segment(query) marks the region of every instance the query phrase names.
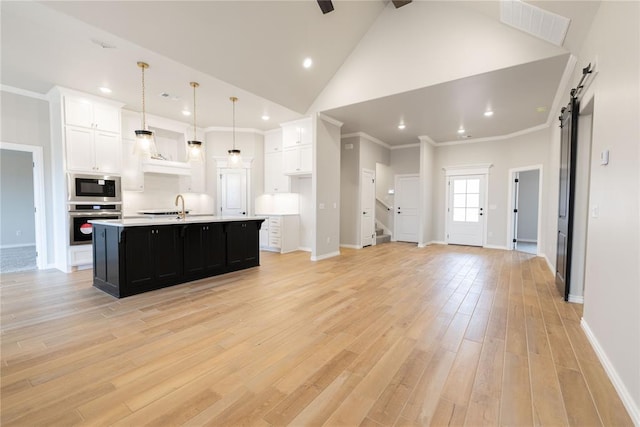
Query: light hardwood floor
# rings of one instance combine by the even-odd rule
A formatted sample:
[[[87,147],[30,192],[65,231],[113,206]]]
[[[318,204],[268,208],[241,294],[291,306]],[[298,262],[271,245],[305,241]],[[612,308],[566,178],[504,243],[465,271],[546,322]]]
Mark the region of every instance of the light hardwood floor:
[[[580,327],[581,306],[564,303],[556,294],[552,277],[543,260],[524,253],[455,246],[432,246],[421,249],[409,244],[391,243],[360,250],[342,249],[343,256],[311,263],[308,253],[276,254],[263,252],[260,267],[118,300],[91,287],[91,270],[68,274],[53,271],[2,275],[1,422],[2,426],[63,425],[331,425],[532,425],[633,425]]]

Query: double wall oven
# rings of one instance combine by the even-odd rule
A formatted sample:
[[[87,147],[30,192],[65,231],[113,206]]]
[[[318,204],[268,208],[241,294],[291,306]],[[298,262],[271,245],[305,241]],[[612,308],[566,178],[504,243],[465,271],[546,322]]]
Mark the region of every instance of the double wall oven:
[[[91,244],[93,227],[88,221],[98,219],[121,219],[122,215],[121,183],[120,176],[104,176],[77,174],[68,174],[68,210],[70,245]]]

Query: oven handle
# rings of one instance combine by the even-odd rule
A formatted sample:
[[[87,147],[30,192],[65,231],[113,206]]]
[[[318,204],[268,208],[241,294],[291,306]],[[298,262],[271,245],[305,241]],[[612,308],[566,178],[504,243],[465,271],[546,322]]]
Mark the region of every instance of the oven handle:
[[[121,212],[111,211],[113,212],[93,212],[71,211],[70,213],[69,211],[69,216],[75,217],[80,216],[90,217],[111,216],[116,216],[121,217]]]

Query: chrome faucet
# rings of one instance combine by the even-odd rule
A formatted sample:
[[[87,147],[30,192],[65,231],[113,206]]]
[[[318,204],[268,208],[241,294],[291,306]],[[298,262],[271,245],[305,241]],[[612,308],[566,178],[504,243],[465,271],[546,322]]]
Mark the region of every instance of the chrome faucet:
[[[176,197],[175,202],[175,206],[178,206],[178,202],[180,199],[182,203],[182,207],[181,212],[178,213],[178,218],[183,220],[186,218],[185,205],[184,199],[182,195],[180,194],[179,193]]]

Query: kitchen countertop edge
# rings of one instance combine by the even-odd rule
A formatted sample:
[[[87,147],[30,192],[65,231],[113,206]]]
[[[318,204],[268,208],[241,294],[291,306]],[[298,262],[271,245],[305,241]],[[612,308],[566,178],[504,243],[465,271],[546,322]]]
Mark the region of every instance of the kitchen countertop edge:
[[[226,222],[266,220],[267,216],[253,216],[249,217],[245,216],[231,217],[209,216],[198,216],[194,217],[188,217],[184,220],[175,218],[128,218],[120,220],[101,220],[97,219],[88,221],[89,223],[94,224],[121,227],[152,226],[159,225],[175,225],[201,223]]]

